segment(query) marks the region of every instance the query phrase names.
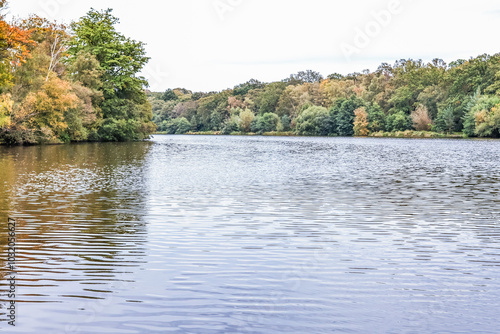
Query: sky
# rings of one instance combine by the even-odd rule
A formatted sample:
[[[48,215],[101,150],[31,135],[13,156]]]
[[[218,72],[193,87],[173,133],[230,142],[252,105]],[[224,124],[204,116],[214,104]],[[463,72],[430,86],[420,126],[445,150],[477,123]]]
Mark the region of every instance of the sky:
[[[294,73],[309,69],[319,72],[324,76],[334,73],[346,74],[367,69],[374,71],[383,62],[391,64],[400,59],[421,59],[427,62],[438,57],[448,62],[458,59],[466,59],[486,53],[493,54],[500,52],[496,35],[500,10],[500,3],[496,0],[456,1],[416,0],[357,0],[350,1],[318,0],[142,0],[9,0],[10,17],[24,17],[34,14],[63,23],[69,23],[85,15],[90,8],[101,9],[111,8],[120,21],[117,30],[126,36],[146,43],[146,52],[151,59],[141,74],[148,79],[152,92],[181,87],[194,91],[220,91],[245,82],[252,78],[266,82],[279,81]]]

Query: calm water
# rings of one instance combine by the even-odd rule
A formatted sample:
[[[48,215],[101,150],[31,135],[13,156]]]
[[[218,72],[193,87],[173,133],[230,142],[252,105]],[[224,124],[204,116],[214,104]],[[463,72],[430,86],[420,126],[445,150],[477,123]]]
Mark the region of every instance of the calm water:
[[[151,142],[119,144],[88,144],[61,146],[0,148],[1,289],[0,312],[0,332],[19,333],[471,333],[500,333],[500,141],[477,141],[380,139],[155,136]],[[15,329],[6,323],[7,289],[7,216],[17,217],[17,316]]]

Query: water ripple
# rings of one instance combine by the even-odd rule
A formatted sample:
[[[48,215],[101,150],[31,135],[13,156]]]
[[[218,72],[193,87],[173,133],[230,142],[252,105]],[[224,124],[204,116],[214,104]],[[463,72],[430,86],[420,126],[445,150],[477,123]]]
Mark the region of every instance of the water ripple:
[[[500,293],[498,270],[500,263],[500,164],[500,148],[497,141],[418,140],[335,138],[297,138],[156,136],[151,142],[0,148],[0,218],[6,221],[7,215],[17,217],[17,278],[19,323],[14,333],[381,333],[497,333]],[[0,288],[3,297],[9,287],[3,270]],[[0,318],[5,318],[8,300],[0,300]],[[2,242],[5,255],[7,230],[1,224]],[[5,256],[0,263],[6,269]]]

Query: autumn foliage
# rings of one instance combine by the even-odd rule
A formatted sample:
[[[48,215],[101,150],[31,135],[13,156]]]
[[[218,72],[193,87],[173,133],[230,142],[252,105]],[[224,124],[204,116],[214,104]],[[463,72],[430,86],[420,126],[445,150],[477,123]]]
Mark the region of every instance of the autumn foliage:
[[[324,78],[319,72],[303,71],[277,82],[265,83],[254,79],[219,92],[193,92],[183,88],[171,89],[164,92],[150,92],[150,100],[153,106],[154,120],[160,130],[169,133],[179,132],[178,127],[173,126],[182,118],[190,123],[189,131],[230,133],[235,132],[261,133],[264,123],[266,131],[286,132],[301,135],[340,136],[399,136],[402,132],[418,130],[417,136],[435,136],[428,133],[420,133],[427,131],[457,135],[460,131],[466,136],[500,137],[500,53],[492,55],[485,54],[469,59],[459,59],[448,64],[437,58],[427,62],[411,59],[400,59],[393,64],[383,63],[373,71],[366,70],[345,75],[334,73]],[[266,122],[278,118],[279,122]]]
[[[419,131],[429,131],[431,128],[432,124],[432,120],[429,115],[428,108],[421,104],[411,113],[411,116],[413,123],[414,128]]]
[[[355,116],[354,123],[354,132],[355,136],[367,136],[369,133],[368,127],[369,125],[368,119],[368,115],[365,108],[363,107],[356,109],[354,112]]]
[[[111,10],[100,12],[92,10],[83,18],[74,24],[72,35],[67,27],[37,16],[9,23],[0,15],[0,143],[17,144],[58,143],[77,141],[133,140],[145,138],[156,129],[151,121],[152,113],[143,88],[147,83],[143,78],[135,76],[150,58],[144,56],[143,44],[124,37],[115,32],[113,25],[119,21],[111,15]],[[101,25],[100,36],[92,27],[97,25]],[[4,8],[6,1],[0,0],[0,9]],[[107,35],[110,40],[102,40]],[[88,42],[84,39],[92,40],[93,44]]]
[[[0,90],[4,90],[12,86],[13,74],[16,68],[20,66],[26,62],[30,55],[30,47],[34,46],[35,42],[31,38],[31,31],[6,22],[3,17],[0,17]],[[3,1],[0,5],[3,7],[4,3]]]

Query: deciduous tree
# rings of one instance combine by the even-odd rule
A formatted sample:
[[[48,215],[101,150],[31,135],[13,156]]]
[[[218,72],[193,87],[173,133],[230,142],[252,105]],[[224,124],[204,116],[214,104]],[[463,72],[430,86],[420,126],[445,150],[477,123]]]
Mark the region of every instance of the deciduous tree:
[[[368,115],[365,108],[361,107],[362,108],[357,108],[354,112],[355,116],[354,123],[354,128],[353,126],[355,136],[367,136],[369,133],[368,127],[369,125],[368,119]]]

